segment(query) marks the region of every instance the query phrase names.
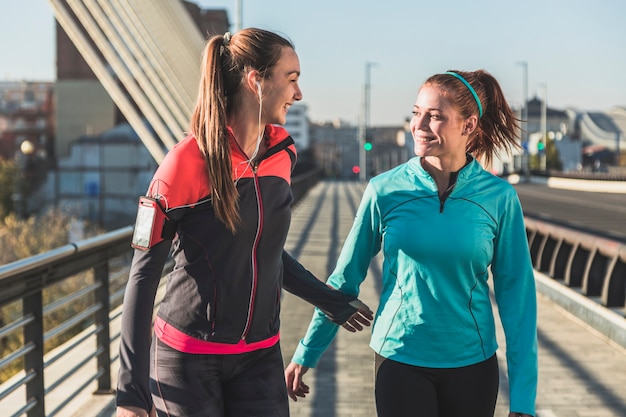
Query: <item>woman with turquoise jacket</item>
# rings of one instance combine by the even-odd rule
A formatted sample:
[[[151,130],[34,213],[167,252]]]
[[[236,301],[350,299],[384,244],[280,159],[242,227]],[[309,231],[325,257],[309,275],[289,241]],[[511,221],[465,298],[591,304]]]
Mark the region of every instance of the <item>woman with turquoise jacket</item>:
[[[326,283],[342,292],[357,295],[372,258],[383,251],[382,289],[369,344],[375,353],[375,392],[378,417],[486,417],[494,415],[499,383],[495,321],[490,296],[492,286],[505,334],[510,406],[509,417],[534,416],[537,383],[536,292],[522,209],[514,188],[505,180],[484,169],[502,151],[510,151],[517,147],[518,122],[495,78],[486,71],[450,71],[432,76],[420,87],[410,125],[417,157],[372,179],[365,190],[359,209],[336,266]],[[285,373],[289,395],[294,400],[307,394],[310,388],[301,380],[309,368],[314,367],[335,336],[338,326],[317,310]]]

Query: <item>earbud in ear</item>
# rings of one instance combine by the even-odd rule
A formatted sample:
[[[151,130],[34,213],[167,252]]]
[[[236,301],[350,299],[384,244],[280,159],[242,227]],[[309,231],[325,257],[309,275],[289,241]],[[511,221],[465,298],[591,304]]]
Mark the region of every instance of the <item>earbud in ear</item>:
[[[256,84],[257,88],[257,92],[260,97],[262,93],[261,85],[259,81],[257,81]]]

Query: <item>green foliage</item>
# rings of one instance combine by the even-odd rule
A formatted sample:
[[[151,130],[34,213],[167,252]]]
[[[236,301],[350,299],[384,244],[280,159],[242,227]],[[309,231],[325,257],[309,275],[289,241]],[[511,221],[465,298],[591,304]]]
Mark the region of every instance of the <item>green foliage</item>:
[[[12,213],[5,217],[0,224],[0,245],[3,249],[0,253],[0,265],[29,257],[64,245],[68,243],[68,231],[72,218],[66,214],[56,211],[49,211],[40,217],[31,217],[27,219],[18,219],[14,213]]]
[[[13,205],[12,196],[14,192],[14,188],[17,171],[17,167],[14,161],[0,158],[0,219],[4,218],[7,215],[14,210]]]
[[[558,150],[555,144],[554,140],[548,140],[545,151],[546,153],[546,164],[548,170],[562,170],[562,164]]]
[[[31,217],[27,219],[19,219],[12,213],[4,217],[0,222],[0,265],[26,258],[60,247],[69,243],[69,227],[76,219],[57,210],[52,210],[39,217]],[[91,272],[84,272],[45,289],[42,294],[44,305],[56,301],[93,283],[93,277]],[[87,294],[63,308],[44,316],[44,329],[52,329],[85,309],[93,303],[93,294]],[[20,330],[0,338],[0,360],[23,346],[23,338]],[[22,315],[22,307],[21,302],[15,302],[0,308],[0,327],[19,319]],[[85,324],[79,324],[61,336],[47,342],[44,348],[46,352],[61,344],[82,330]],[[19,361],[0,370],[0,384],[22,369]],[[85,227],[87,236],[93,236],[104,232],[93,226]]]

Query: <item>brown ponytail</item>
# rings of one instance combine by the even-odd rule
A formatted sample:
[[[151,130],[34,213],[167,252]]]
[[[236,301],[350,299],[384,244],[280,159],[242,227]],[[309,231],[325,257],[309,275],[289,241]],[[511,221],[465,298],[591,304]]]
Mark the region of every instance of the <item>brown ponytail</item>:
[[[232,169],[230,149],[230,141],[227,128],[227,116],[237,104],[238,94],[247,71],[255,69],[264,77],[271,77],[271,70],[280,57],[281,48],[285,46],[294,48],[290,41],[274,33],[260,29],[248,28],[234,34],[218,35],[208,39],[203,55],[198,95],[190,123],[191,133],[195,136],[200,150],[206,160],[211,190],[212,202],[217,218],[225,224],[228,229],[235,233],[239,220],[238,193],[232,178]]]

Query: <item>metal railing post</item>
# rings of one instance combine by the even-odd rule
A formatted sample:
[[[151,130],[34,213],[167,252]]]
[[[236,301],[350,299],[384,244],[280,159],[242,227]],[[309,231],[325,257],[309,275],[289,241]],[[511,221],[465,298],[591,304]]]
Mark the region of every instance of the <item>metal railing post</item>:
[[[111,394],[111,361],[110,346],[111,342],[110,337],[109,313],[110,309],[109,292],[109,264],[106,262],[94,268],[94,280],[100,285],[95,292],[96,302],[100,307],[96,313],[94,319],[96,328],[99,329],[97,333],[97,344],[96,349],[101,351],[97,356],[97,364],[98,372],[102,374],[98,378],[98,383],[97,394]]]
[[[34,400],[34,406],[26,412],[28,417],[45,417],[45,411],[44,363],[43,308],[42,291],[38,291],[32,294],[27,295],[22,299],[23,313],[24,317],[31,317],[34,319],[24,326],[23,332],[24,338],[24,346],[32,346],[31,350],[24,355],[24,369],[26,373],[31,372],[35,376],[26,383],[26,396],[27,401]]]

